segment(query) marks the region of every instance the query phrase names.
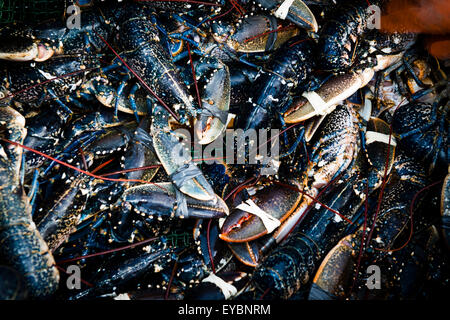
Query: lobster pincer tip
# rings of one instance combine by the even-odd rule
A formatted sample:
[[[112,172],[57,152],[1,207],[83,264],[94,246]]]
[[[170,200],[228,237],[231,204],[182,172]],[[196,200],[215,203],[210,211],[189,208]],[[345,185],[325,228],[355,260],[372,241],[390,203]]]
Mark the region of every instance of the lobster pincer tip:
[[[284,121],[289,124],[298,123],[309,119],[317,115],[315,110],[309,101],[303,97],[295,101],[283,115]]]
[[[7,37],[0,37],[0,59],[4,60],[15,61],[33,61],[40,62],[50,59],[54,54],[54,50],[50,47],[47,46],[32,39],[15,38]]]
[[[248,199],[237,206],[226,219],[221,228],[221,233],[219,237],[226,242],[239,243],[255,240],[267,234],[270,234],[279,227],[284,220],[292,213],[299,203],[301,198],[301,194],[295,190],[288,188],[283,188],[275,184],[269,185],[258,191],[254,197],[255,203],[252,199]],[[300,187],[297,181],[292,181],[295,186]]]
[[[200,145],[206,145],[216,140],[223,130],[225,128],[223,124],[221,124],[220,120],[216,118],[208,117],[208,119],[202,119],[205,117],[202,117],[194,122],[194,131],[196,135],[197,141]]]
[[[318,24],[314,15],[310,9],[303,1],[299,0],[284,0],[278,7],[274,13],[275,16],[280,19],[286,19],[290,21],[300,27],[309,30],[307,31],[318,32]]]
[[[37,56],[33,59],[34,61],[39,62],[45,61],[51,58],[55,53],[55,51],[51,48],[47,46],[42,44],[39,44],[37,45],[38,49]]]
[[[231,243],[242,243],[251,241],[255,240],[267,234],[267,229],[258,230],[258,224],[255,228],[249,224],[255,223],[251,221],[243,227],[236,227],[232,225],[226,221],[222,229],[222,233],[218,235],[220,239],[226,242]],[[251,220],[256,218],[256,217]]]
[[[336,92],[334,83],[330,88],[326,86],[319,88],[318,92],[310,91],[303,92],[302,96],[294,101],[288,109],[283,115],[284,119],[286,123],[296,123],[307,120],[316,116],[325,116],[334,110],[337,104],[341,102],[347,93],[345,90]],[[335,95],[330,99],[331,94],[327,90],[332,92]]]
[[[256,241],[253,241],[241,243],[228,243],[228,246],[232,252],[235,257],[242,263],[248,266],[253,268],[257,267],[261,259],[260,247],[261,246],[257,239]]]

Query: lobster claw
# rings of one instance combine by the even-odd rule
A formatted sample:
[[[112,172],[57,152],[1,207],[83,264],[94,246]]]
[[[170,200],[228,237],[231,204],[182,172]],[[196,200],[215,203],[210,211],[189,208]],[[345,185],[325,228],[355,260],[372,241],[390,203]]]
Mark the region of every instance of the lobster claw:
[[[189,218],[189,217],[210,219],[211,218],[221,218],[228,214],[228,207],[222,199],[216,195],[214,198],[208,201],[202,201],[189,197],[185,197],[186,201],[186,211],[178,209],[182,206],[178,201],[176,188],[172,183],[166,182],[167,183],[149,184],[141,185],[128,188],[124,193],[121,200],[132,205],[135,210],[142,213],[147,213],[151,215],[155,214],[161,216],[172,216],[176,215],[182,218]]]
[[[280,26],[280,23],[277,18],[272,15],[257,14],[244,17],[239,25],[233,32],[222,25],[218,23],[213,25],[214,39],[219,43],[225,43],[236,52],[245,53],[255,53],[259,52],[263,53],[269,51],[276,50],[287,41],[301,32],[298,28],[287,28],[283,31],[279,30]]]
[[[260,250],[263,245],[258,240],[241,243],[227,243],[234,256],[242,263],[248,266],[252,267],[256,267],[261,259],[260,254]]]
[[[30,202],[25,192],[20,179],[23,149],[14,143],[22,144],[28,131],[25,127],[25,118],[19,113],[10,107],[0,107],[0,139],[4,136],[13,143],[0,143],[0,213],[0,239],[3,256],[10,265],[22,275],[27,290],[31,296],[40,297],[49,296],[57,290],[59,281],[59,272],[55,265],[55,261],[46,243],[42,238],[32,219]],[[2,291],[6,290],[2,281]]]
[[[215,194],[212,188],[198,167],[194,163],[190,155],[189,150],[185,149],[182,142],[180,142],[178,136],[170,129],[169,122],[169,113],[159,105],[154,107],[151,128],[154,149],[166,172],[181,192],[195,199],[207,201],[215,199]]]
[[[308,142],[311,140],[315,133],[319,128],[321,124],[326,117],[326,115],[322,115],[313,118],[308,121],[305,126],[305,132],[304,137],[306,142]]]
[[[383,56],[377,56],[377,64],[373,67],[366,68],[358,71],[351,71],[344,74],[334,76],[325,83],[315,92],[307,92],[303,93],[302,97],[293,102],[283,116],[286,123],[297,123],[318,115],[325,115],[333,111],[337,105],[354,94],[359,89],[367,85],[374,75],[376,71],[380,71],[397,62],[401,59],[403,53]]]
[[[313,286],[309,294],[309,300],[325,300],[334,299],[345,294],[340,289],[347,286],[344,283],[347,279],[349,272],[355,267],[354,254],[355,250],[354,235],[350,234],[339,241],[339,242],[326,256],[320,266],[313,280]]]
[[[351,72],[333,77],[320,87],[317,91],[305,92],[301,97],[294,101],[287,111],[283,115],[284,119],[286,123],[296,123],[307,120],[318,115],[322,116],[328,114],[334,110],[336,106],[349,97],[360,88],[365,86],[372,78],[374,74],[374,70],[370,68],[367,68],[360,72]]]
[[[196,77],[200,79],[208,71],[213,69],[213,73],[210,79],[206,80],[202,101],[202,110],[194,122],[194,130],[199,144],[209,144],[220,136],[226,128],[228,120],[228,113],[230,102],[230,93],[231,87],[230,78],[230,74],[227,66],[216,59],[212,58],[205,58],[196,66]]]
[[[318,25],[316,19],[314,15],[309,8],[303,1],[299,0],[257,0],[263,7],[269,10],[278,18],[284,20],[286,19],[300,27],[314,32],[318,32]]]
[[[224,218],[218,220],[204,219],[197,219],[193,232],[193,238],[197,246],[198,253],[200,253],[206,266],[214,265],[217,269],[221,269],[229,262],[232,257],[232,253],[228,249],[226,243],[219,239],[220,229],[219,224]],[[228,211],[226,211],[227,215]]]
[[[39,62],[44,61],[52,57],[55,52],[51,47],[34,38],[29,29],[20,29],[15,25],[11,27],[7,26],[0,31],[0,59],[14,61],[35,61]]]
[[[278,185],[270,185],[260,190],[249,200],[236,207],[226,219],[222,226],[222,233],[218,236],[225,241],[235,243],[239,243],[251,241],[270,233],[292,214],[299,204],[302,197],[300,192],[290,188],[284,188]],[[296,187],[301,188],[298,182],[292,181]]]

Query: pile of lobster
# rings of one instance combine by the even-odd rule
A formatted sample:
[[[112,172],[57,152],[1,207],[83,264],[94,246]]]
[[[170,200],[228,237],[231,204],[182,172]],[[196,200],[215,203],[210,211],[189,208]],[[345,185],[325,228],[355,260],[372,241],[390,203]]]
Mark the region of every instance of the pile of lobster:
[[[384,33],[376,27],[377,7],[383,9],[386,1],[309,1],[293,0],[133,1],[92,2],[75,13],[81,24],[72,26],[62,19],[4,26],[0,31],[0,299],[8,299],[336,299],[430,299],[449,291],[450,174],[448,161],[449,101],[448,62],[436,59],[424,51],[420,35],[406,32]],[[222,151],[225,135],[227,154]]]

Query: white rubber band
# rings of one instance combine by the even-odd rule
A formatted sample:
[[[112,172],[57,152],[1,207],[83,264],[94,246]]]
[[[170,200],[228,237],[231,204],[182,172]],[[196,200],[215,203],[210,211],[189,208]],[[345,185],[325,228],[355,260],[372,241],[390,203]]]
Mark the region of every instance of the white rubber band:
[[[374,142],[380,142],[385,144],[389,144],[389,135],[383,133],[372,131],[368,131],[365,133],[366,139],[366,144],[370,144]],[[395,146],[397,145],[394,137],[392,136],[390,136],[390,145]]]
[[[227,218],[219,218],[218,221],[219,228],[222,229],[222,227],[226,219]]]
[[[225,128],[227,128],[229,124],[236,116],[236,114],[230,113],[228,113],[228,117],[226,123]]]
[[[292,5],[294,1],[295,0],[285,0],[278,8],[275,12],[274,15],[276,17],[283,20],[286,19],[287,16],[289,12],[289,10]]]
[[[245,202],[247,203],[242,203],[236,207],[239,209],[255,215],[259,217],[262,221],[264,225],[268,232],[269,233],[273,232],[277,227],[281,224],[279,220],[273,217],[264,211],[260,208],[250,199],[249,199]]]
[[[51,74],[40,69],[38,69],[38,72],[42,74],[46,79],[47,80],[53,80],[60,83],[61,79],[57,79],[57,77],[52,75]]]
[[[301,95],[307,99],[315,111],[317,115],[327,115],[328,105],[316,92],[312,91],[310,92],[305,92]]]
[[[233,296],[237,293],[237,288],[234,286],[226,282],[222,279],[214,274],[215,273],[210,273],[210,275],[206,278],[201,281],[204,282],[209,282],[214,284],[221,289],[222,292],[226,300]]]
[[[372,103],[370,99],[366,98],[365,98],[363,106],[359,111],[359,113],[363,119],[367,122],[369,121],[371,115],[372,107]]]

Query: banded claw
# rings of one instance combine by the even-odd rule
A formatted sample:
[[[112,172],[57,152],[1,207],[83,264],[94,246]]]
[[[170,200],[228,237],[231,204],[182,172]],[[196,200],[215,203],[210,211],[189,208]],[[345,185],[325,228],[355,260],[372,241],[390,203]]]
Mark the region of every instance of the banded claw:
[[[300,27],[314,32],[318,32],[318,25],[316,19],[314,15],[309,8],[303,1],[299,0],[256,0],[259,4],[273,13],[275,17],[284,20],[286,19]]]
[[[380,177],[383,177],[386,173],[389,174],[393,166],[394,162],[396,146],[396,139],[390,132],[390,125],[381,119],[371,117],[367,124],[367,129],[365,133],[366,156],[370,164],[377,172]]]
[[[287,111],[283,115],[284,119],[286,123],[296,123],[307,120],[315,116],[322,116],[328,114],[334,110],[337,105],[352,95],[359,89],[367,85],[369,81],[373,78],[375,72],[382,70],[399,61],[404,53],[396,54],[383,56],[377,55],[377,64],[373,67],[364,69],[360,71],[351,71],[341,75],[337,75],[331,78],[316,91],[310,92],[305,92],[302,97],[294,101]]]
[[[301,193],[293,189],[282,187],[278,185],[270,185],[258,191],[251,199],[255,205],[267,215],[278,221],[278,225],[288,218],[295,210],[299,204],[302,197]],[[231,213],[226,219],[222,227],[222,233],[218,236],[225,241],[235,243],[240,243],[254,240],[271,232],[270,228],[265,221],[267,217],[260,216],[244,211],[237,207]],[[301,188],[300,184],[294,181],[293,183],[297,188]]]
[[[316,91],[304,93],[302,97],[294,101],[287,111],[283,115],[284,119],[286,123],[296,123],[307,120],[315,116],[323,116],[333,111],[337,105],[349,97],[360,88],[364,86],[370,81],[374,74],[373,70],[368,68],[360,73],[352,72],[334,77],[329,80]]]

